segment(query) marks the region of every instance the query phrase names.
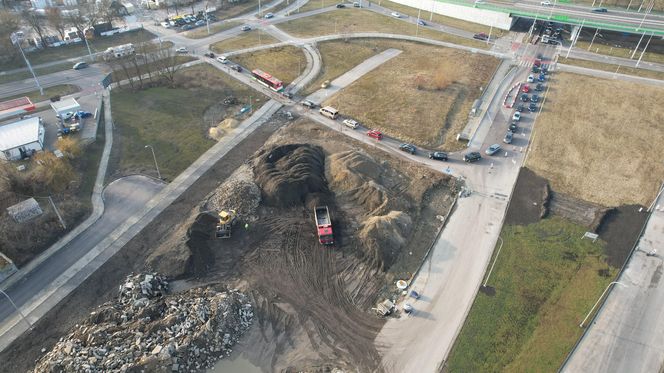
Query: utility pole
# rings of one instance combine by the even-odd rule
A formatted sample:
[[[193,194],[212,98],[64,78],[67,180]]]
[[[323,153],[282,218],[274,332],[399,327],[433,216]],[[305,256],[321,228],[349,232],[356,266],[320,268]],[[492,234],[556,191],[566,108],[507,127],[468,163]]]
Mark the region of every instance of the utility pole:
[[[25,62],[34,79],[36,84],[40,91],[40,95],[44,95],[44,92],[32,67],[29,61],[25,55],[20,44],[20,40],[21,41],[16,33],[12,33],[10,37],[12,44],[13,44],[18,47]]]
[[[207,31],[208,37],[210,34],[209,21],[208,10],[208,5],[206,2],[205,9],[205,17],[206,21]]]
[[[633,59],[637,51],[640,44],[644,37],[645,33],[645,30],[644,32],[639,40],[639,41],[636,46],[630,57],[630,59]]]
[[[49,194],[48,198],[59,220],[64,230],[65,228],[66,230],[66,226],[64,221],[59,211],[53,201],[50,195]]]
[[[418,36],[419,30],[420,18],[421,8],[418,8],[418,13],[416,25],[416,36]]]
[[[149,145],[145,145],[145,148],[150,148],[151,152],[152,152],[153,158],[158,176],[158,177],[161,181],[162,179],[159,168],[157,162],[153,146]]]
[[[596,30],[591,40],[591,42],[587,50],[590,51],[591,48],[595,38],[597,36],[599,29],[596,29]]]
[[[566,56],[565,58],[568,58],[572,48],[576,43],[581,32],[584,24],[585,23],[585,19],[583,19],[582,24],[581,24],[579,29],[571,43]]]
[[[638,67],[650,42],[653,36],[653,33],[651,33],[651,35],[644,49],[641,53],[639,58],[635,66],[635,68],[639,68]]]
[[[94,61],[89,44],[87,38],[87,34],[86,36],[84,31],[83,39],[84,39],[89,55],[91,64]]]
[[[8,294],[1,290],[0,289],[0,293],[2,293],[9,301],[17,312],[21,317],[28,325],[29,329],[32,329],[32,325],[28,320],[26,317],[20,310],[14,302],[9,296]]]

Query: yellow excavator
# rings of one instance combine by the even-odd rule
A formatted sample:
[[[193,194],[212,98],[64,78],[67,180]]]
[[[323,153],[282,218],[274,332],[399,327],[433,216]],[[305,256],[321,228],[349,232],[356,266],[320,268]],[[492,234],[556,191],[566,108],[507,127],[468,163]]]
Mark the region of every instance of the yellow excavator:
[[[236,219],[237,214],[235,210],[223,210],[218,213],[219,220],[216,226],[216,234],[215,234],[217,238],[231,238],[232,226]]]

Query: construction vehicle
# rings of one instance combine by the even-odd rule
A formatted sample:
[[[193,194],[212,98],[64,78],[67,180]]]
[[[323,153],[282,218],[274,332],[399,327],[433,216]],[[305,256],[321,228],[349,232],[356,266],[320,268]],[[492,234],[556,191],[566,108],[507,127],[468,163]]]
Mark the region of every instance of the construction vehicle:
[[[215,234],[216,238],[231,238],[232,226],[236,219],[236,210],[229,210],[227,211],[223,210],[218,213],[219,220],[216,226],[216,230]]]
[[[330,245],[334,244],[334,240],[331,220],[327,206],[317,206],[314,210],[316,223],[317,227],[317,232],[319,239],[319,243],[326,245]]]

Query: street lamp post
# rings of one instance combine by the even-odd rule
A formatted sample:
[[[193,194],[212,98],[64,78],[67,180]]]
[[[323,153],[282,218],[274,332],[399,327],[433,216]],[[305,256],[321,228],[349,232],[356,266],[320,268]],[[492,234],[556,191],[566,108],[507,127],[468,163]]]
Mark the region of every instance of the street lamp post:
[[[161,176],[159,168],[157,162],[153,146],[149,145],[145,145],[145,148],[150,148],[151,152],[152,152],[153,158],[155,164],[156,170],[158,174],[158,178],[161,180],[162,179]]]
[[[493,262],[486,279],[482,287],[486,287],[487,284],[493,269],[496,263],[501,250],[504,242],[501,236],[497,237],[499,238],[501,242],[498,250]]]
[[[25,55],[20,44],[20,40],[18,35],[16,33],[12,33],[10,37],[12,44],[16,45],[19,49],[22,56],[26,64],[34,79],[36,84],[40,91],[40,95],[44,95],[44,91],[29,61]]]
[[[578,326],[582,328],[584,324],[590,316],[596,307],[603,298],[606,293],[612,285],[617,284],[624,286],[628,286],[624,284],[616,281],[614,281],[609,284],[596,302],[583,320]]]
[[[5,291],[0,290],[0,294],[1,292],[9,301],[21,317],[27,324],[30,330],[31,328],[32,330],[32,325],[28,320],[26,317],[20,310],[14,302],[9,296],[9,295],[4,292]]]

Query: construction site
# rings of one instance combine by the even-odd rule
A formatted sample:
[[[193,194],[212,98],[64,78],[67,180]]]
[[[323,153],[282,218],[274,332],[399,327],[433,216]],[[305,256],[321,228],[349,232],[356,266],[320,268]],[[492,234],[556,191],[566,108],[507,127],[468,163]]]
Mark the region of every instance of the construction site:
[[[88,280],[37,324],[34,332],[27,333],[2,354],[2,359],[15,369],[32,369],[35,365],[17,359],[17,350],[35,352],[35,342],[44,348],[33,359],[41,358],[38,372],[62,358],[62,349],[70,345],[59,343],[57,350],[42,358],[55,342],[77,325],[104,302],[117,298],[117,288],[130,273],[157,273],[170,281],[170,296],[187,297],[181,294],[202,287],[196,294],[227,288],[247,294],[255,320],[234,350],[263,371],[325,371],[334,369],[380,371],[380,358],[373,341],[387,318],[404,311],[391,306],[402,294],[395,284],[399,280],[411,280],[451,212],[460,186],[454,178],[354,141],[302,118],[290,121],[282,115],[275,117],[228,155]],[[192,369],[197,361],[173,365],[183,348],[150,345],[149,350],[159,349],[163,369]],[[125,368],[159,367],[148,350]],[[37,343],[33,336],[41,330],[48,335]],[[206,355],[199,368],[208,368],[211,358]],[[153,304],[139,298],[132,306]],[[164,326],[152,313],[155,329]],[[197,357],[204,346],[195,342]],[[79,329],[74,335],[86,340]],[[190,349],[185,356],[194,356]]]

